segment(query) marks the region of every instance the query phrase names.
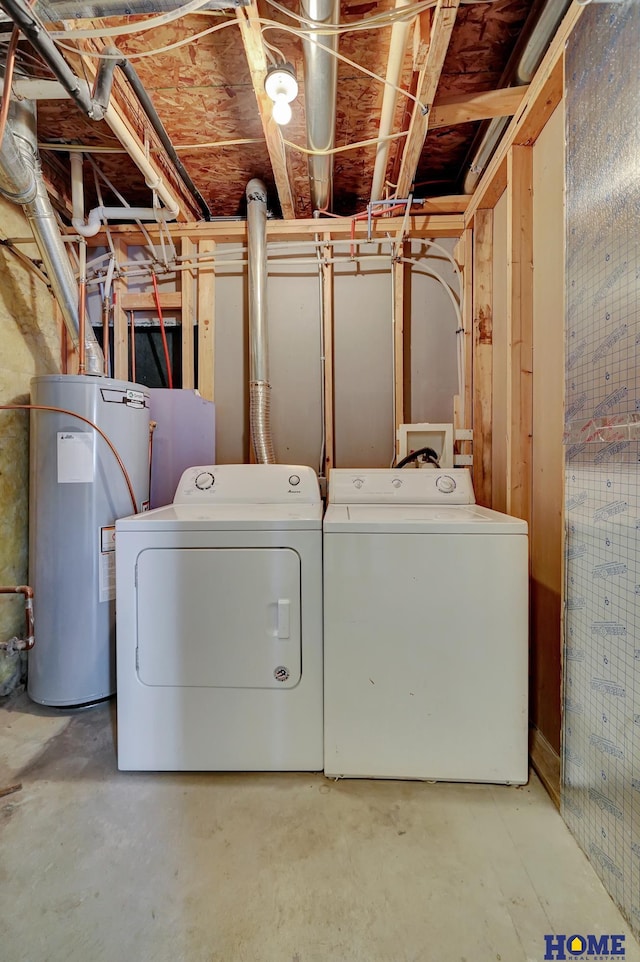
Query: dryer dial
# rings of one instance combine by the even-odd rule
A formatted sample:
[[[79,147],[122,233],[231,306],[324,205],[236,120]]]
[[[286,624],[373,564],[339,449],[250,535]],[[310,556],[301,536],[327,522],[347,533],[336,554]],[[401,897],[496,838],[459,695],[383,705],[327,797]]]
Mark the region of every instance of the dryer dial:
[[[202,472],[195,477],[195,486],[200,490],[207,490],[213,487],[215,479],[211,472]]]

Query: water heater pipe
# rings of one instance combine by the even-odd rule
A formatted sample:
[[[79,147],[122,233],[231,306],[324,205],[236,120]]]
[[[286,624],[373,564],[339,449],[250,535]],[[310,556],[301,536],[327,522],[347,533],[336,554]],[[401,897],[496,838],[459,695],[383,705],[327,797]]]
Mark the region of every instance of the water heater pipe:
[[[16,651],[30,651],[35,645],[34,622],[33,597],[33,588],[27,585],[20,585],[18,586],[0,586],[0,594],[23,594],[25,599],[25,639],[19,639],[15,637],[6,642],[0,642],[0,649],[12,653]]]
[[[107,444],[112,452],[120,468],[127,486],[132,505],[134,514],[140,513],[139,511],[132,482],[122,459],[112,441],[99,426],[89,419],[71,410],[54,406],[25,404],[12,404],[8,405],[0,405],[0,410],[30,410],[47,411],[64,414],[75,418],[87,424],[95,430],[103,439]]]
[[[276,463],[270,424],[270,390],[268,362],[267,295],[267,265],[266,244],[267,194],[264,182],[253,178],[246,186],[248,241],[248,281],[250,381],[250,433],[252,446],[258,463]]]

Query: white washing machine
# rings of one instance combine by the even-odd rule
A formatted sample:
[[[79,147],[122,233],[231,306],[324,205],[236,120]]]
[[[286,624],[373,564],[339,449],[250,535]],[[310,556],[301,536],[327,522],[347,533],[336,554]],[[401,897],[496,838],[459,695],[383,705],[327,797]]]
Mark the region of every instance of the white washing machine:
[[[118,762],[120,770],[322,770],[323,760],[322,645],[322,507],[316,475],[310,467],[279,465],[223,465],[193,467],[182,475],[173,504],[116,522],[116,555]]]
[[[527,523],[476,505],[469,470],[333,470],[330,476],[329,501],[324,527],[325,774],[332,776],[403,778],[479,782],[526,783],[528,776],[528,576]]]

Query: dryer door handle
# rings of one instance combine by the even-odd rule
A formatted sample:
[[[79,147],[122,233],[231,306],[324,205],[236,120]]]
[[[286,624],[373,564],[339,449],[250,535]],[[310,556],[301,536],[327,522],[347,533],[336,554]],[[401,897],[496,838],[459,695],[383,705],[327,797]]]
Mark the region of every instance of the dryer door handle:
[[[280,639],[286,639],[290,638],[290,599],[278,599],[277,606],[277,637]]]

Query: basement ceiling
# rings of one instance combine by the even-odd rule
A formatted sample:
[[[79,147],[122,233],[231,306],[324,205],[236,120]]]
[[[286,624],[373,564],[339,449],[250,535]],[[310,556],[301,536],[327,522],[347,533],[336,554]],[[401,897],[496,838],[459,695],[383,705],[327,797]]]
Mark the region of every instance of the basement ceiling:
[[[125,24],[142,28],[147,17],[112,16],[99,19],[49,22],[54,3],[38,1],[33,9],[46,20],[48,29],[75,31],[87,26],[104,29],[104,37],[93,39],[65,38],[64,45],[86,51],[82,57],[66,48],[62,51],[78,74],[92,83],[98,61],[89,55],[113,43],[132,61],[189,175],[209,205],[213,217],[243,216],[245,183],[254,176],[266,182],[272,215],[301,218],[313,215],[307,168],[302,40],[284,29],[300,25],[266,0],[233,9],[204,9],[153,29],[109,38],[108,28]],[[483,121],[460,122],[467,116],[492,116],[465,106],[478,94],[497,91],[529,15],[534,16],[543,3],[524,0],[492,0],[458,4],[460,0],[439,0],[413,19],[401,73],[401,88],[414,93],[425,73],[435,92],[428,115],[429,128],[414,165],[409,164],[409,187],[419,199],[459,194],[471,151]],[[70,213],[69,159],[60,147],[85,148],[84,170],[88,205],[97,202],[97,181],[105,204],[119,203],[108,184],[113,185],[130,205],[150,206],[151,194],[141,174],[105,123],[88,120],[68,98],[38,102],[38,135],[46,174],[58,207]],[[339,60],[335,147],[347,147],[378,137],[384,83]],[[335,153],[333,214],[351,216],[365,209],[370,199],[376,144]],[[299,85],[290,124],[279,129],[261,109],[263,75],[259,69],[264,40],[279,49],[275,59],[284,58],[294,66]],[[198,220],[202,216],[151,129],[123,77],[116,71],[113,98],[134,131],[147,143],[154,162],[183,202],[182,219]],[[386,76],[391,27],[340,34],[338,53],[380,77]],[[395,8],[394,0],[342,0],[340,24],[352,24]],[[393,198],[410,138],[404,135],[391,142],[386,173],[386,195]],[[393,121],[393,134],[407,132],[416,103],[399,94]],[[18,61],[27,73],[47,73],[35,60],[28,41],[22,39]],[[454,17],[453,28],[442,40],[432,33],[442,10]],[[260,25],[240,27],[250,16],[281,25],[260,33]],[[283,199],[282,178],[289,182],[291,203]],[[281,6],[299,14],[298,3],[281,0]],[[64,7],[85,13],[80,0]],[[502,112],[515,112],[513,95]],[[280,172],[274,151],[285,159]],[[191,36],[191,42],[164,50]],[[260,46],[257,61],[251,39]],[[212,26],[220,28],[194,39]]]

